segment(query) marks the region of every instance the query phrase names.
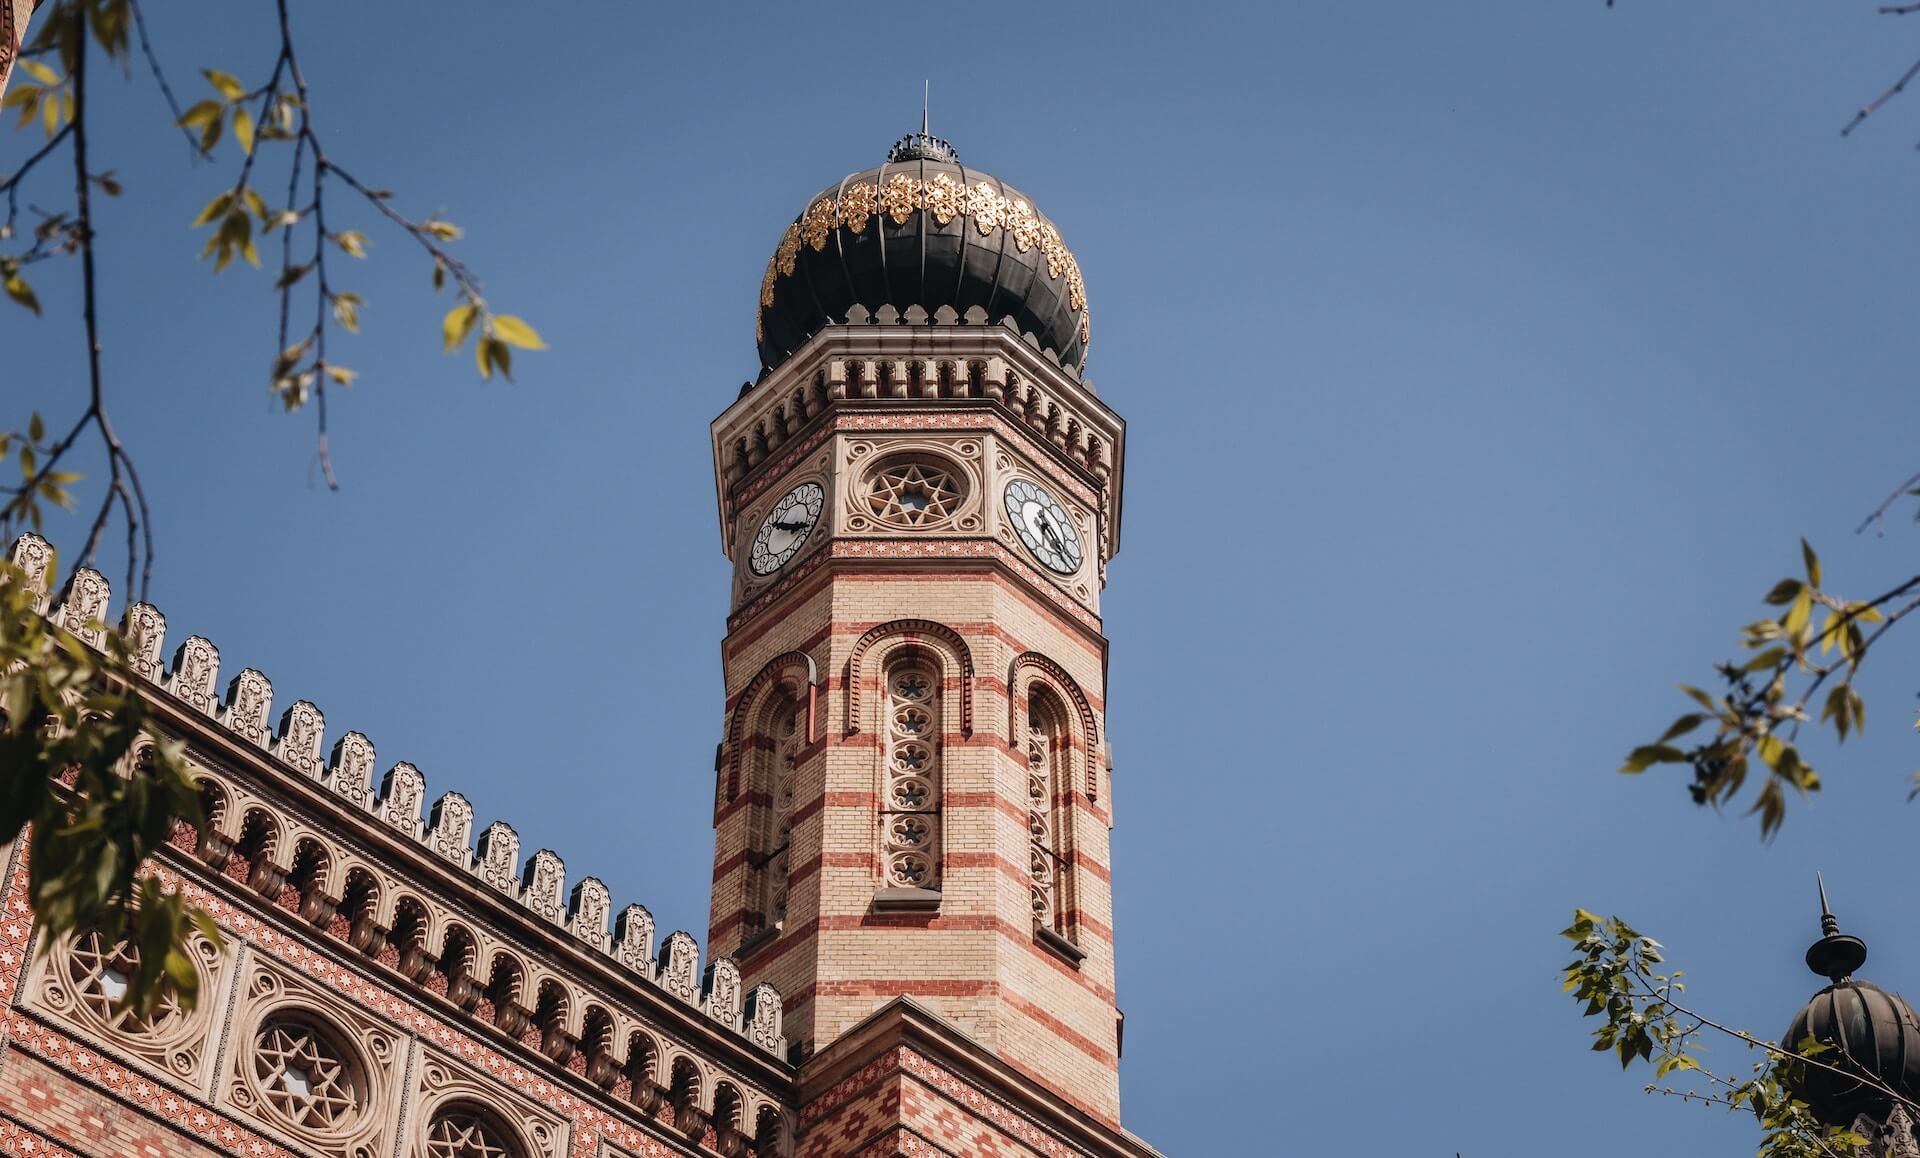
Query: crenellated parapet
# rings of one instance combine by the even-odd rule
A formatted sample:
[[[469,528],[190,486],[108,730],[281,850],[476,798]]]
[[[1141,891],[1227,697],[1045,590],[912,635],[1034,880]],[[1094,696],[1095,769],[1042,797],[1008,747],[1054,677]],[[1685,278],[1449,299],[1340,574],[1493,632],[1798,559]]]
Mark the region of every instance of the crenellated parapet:
[[[219,691],[222,656],[211,640],[189,635],[163,666],[167,621],[157,608],[136,602],[124,617],[136,669],[165,729],[182,733],[208,810],[208,832],[199,838],[183,827],[175,846],[213,870],[464,1010],[601,1084],[652,1082],[629,1096],[666,1105],[678,1065],[695,1067],[709,1103],[715,1089],[733,1090],[747,1112],[779,1101],[764,1083],[686,1048],[688,1018],[781,1067],[785,1058],[779,995],[764,987],[743,995],[738,969],[728,960],[709,961],[703,975],[694,937],[677,931],[655,945],[654,919],[637,903],[617,911],[605,883],[588,875],[567,888],[567,866],[553,850],[539,849],[522,858],[518,833],[496,820],[474,837],[475,812],[465,795],[447,791],[428,805],[426,776],[411,762],[395,762],[375,781],[374,743],[358,731],[343,732],[328,749],[324,714],[310,701],[296,700],[273,719],[274,688],[264,673],[244,667]],[[42,593],[42,611],[91,646],[101,647],[112,591],[99,572],[80,568],[58,600],[46,599],[52,551],[44,539],[28,533],[12,544],[8,557]],[[417,850],[418,857],[385,856],[382,841]],[[601,965],[593,969],[573,967],[567,956],[582,951]],[[635,1056],[645,1056],[643,1078],[635,1078]],[[366,823],[342,824],[337,809]],[[715,1109],[691,1102],[688,1113]]]

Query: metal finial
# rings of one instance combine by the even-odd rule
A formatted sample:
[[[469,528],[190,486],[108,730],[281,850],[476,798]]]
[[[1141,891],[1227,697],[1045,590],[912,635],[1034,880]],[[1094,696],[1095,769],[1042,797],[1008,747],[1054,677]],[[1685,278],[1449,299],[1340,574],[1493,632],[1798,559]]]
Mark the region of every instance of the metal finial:
[[[930,136],[929,123],[930,89],[930,80],[923,79],[923,114],[921,132],[922,137]]]
[[[1823,879],[1816,873],[1817,884],[1821,902],[1821,919],[1822,937],[1807,950],[1805,959],[1809,969],[1837,984],[1848,979],[1866,960],[1867,950],[1863,941],[1856,937],[1840,933],[1825,892]]]

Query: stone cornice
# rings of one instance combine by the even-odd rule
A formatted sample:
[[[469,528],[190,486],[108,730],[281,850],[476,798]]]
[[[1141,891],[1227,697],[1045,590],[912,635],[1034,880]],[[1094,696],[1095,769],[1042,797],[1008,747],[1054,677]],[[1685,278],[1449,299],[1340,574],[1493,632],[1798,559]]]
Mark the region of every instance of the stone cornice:
[[[948,319],[927,324],[865,324],[859,323],[828,326],[771,374],[742,393],[712,424],[713,462],[723,538],[727,533],[736,488],[778,468],[788,444],[807,439],[828,413],[890,408],[902,404],[985,403],[1030,433],[1055,465],[1079,477],[1103,497],[1103,558],[1110,558],[1119,548],[1125,424],[1092,390],[1007,328]]]

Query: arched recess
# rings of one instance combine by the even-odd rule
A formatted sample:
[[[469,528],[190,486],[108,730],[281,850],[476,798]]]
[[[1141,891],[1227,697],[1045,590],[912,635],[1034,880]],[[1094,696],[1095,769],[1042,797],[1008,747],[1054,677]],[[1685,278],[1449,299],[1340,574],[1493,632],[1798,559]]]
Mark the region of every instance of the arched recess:
[[[1052,690],[1069,704],[1078,716],[1080,725],[1078,740],[1084,744],[1085,765],[1082,788],[1090,801],[1098,801],[1099,743],[1096,717],[1084,693],[1070,675],[1058,664],[1041,653],[1029,651],[1016,657],[1010,665],[1007,679],[1009,732],[1007,740],[1016,752],[1022,750],[1025,742],[1025,708],[1033,681],[1044,681]],[[1023,683],[1021,678],[1023,671],[1034,673]]]
[[[885,640],[924,644],[930,640],[937,641],[950,651],[958,666],[960,677],[959,692],[962,736],[971,736],[973,729],[973,710],[972,693],[975,671],[970,649],[959,633],[944,625],[932,621],[917,619],[901,619],[878,625],[863,634],[853,647],[847,665],[845,734],[850,736],[862,730],[862,697],[867,686],[878,687],[873,672],[877,670],[869,655],[875,644]]]
[[[763,667],[747,685],[736,700],[727,737],[728,771],[723,804],[737,798],[750,722],[754,719],[764,700],[777,684],[796,700],[804,699],[807,706],[807,741],[810,745],[819,738],[818,707],[819,678],[813,657],[803,652],[791,651],[775,658]]]

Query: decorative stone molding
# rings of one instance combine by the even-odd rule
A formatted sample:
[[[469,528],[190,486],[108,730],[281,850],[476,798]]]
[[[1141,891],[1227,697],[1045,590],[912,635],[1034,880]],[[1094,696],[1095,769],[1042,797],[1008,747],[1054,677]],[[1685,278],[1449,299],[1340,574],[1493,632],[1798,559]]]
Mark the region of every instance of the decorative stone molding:
[[[1016,750],[1024,749],[1025,739],[1021,731],[1024,711],[1021,706],[1027,685],[1020,682],[1021,671],[1030,670],[1074,707],[1080,722],[1080,737],[1084,743],[1085,773],[1083,788],[1089,800],[1098,800],[1098,769],[1099,735],[1096,715],[1079,684],[1058,664],[1041,653],[1029,651],[1016,657],[1010,664],[1006,683],[1009,699],[1008,724],[1008,742]]]
[[[79,567],[73,574],[52,617],[53,622],[72,633],[91,647],[98,649],[104,645],[106,618],[111,596],[110,584],[103,574],[89,567]]]
[[[177,648],[166,686],[167,691],[192,707],[209,716],[214,716],[218,707],[216,688],[220,658],[218,650],[208,639],[192,635]]]
[[[318,707],[306,700],[299,700],[283,712],[279,726],[279,734],[271,749],[273,755],[297,771],[311,778],[319,779],[324,771],[322,756],[324,740],[324,718]]]
[[[515,895],[519,889],[515,874],[515,863],[518,857],[519,839],[517,832],[503,821],[495,820],[483,831],[478,841],[476,872],[482,881],[504,892]]]
[[[566,906],[563,900],[565,877],[564,862],[551,850],[539,849],[525,863],[522,876],[522,903],[536,914],[551,922],[565,923]]]
[[[421,810],[425,795],[425,780],[423,774],[412,764],[398,761],[383,777],[380,793],[379,815],[387,825],[409,836],[418,836],[421,826]]]
[[[658,961],[658,982],[665,991],[690,1005],[700,1005],[700,992],[698,966],[698,944],[691,935],[683,931],[676,931],[668,936],[661,949]]]
[[[963,637],[949,627],[929,620],[903,619],[881,624],[864,633],[854,645],[848,660],[846,691],[847,715],[844,734],[850,736],[862,730],[862,692],[872,679],[866,668],[868,651],[879,641],[897,639],[903,643],[920,643],[928,639],[938,640],[950,651],[959,668],[962,736],[971,736],[973,731],[973,689],[975,671],[971,652]]]
[[[364,808],[371,802],[371,779],[376,757],[374,746],[365,735],[356,731],[350,731],[343,735],[335,744],[325,782],[328,787],[354,805]]]
[[[609,944],[608,924],[611,911],[611,895],[605,884],[595,877],[586,877],[575,885],[569,897],[567,927],[574,936],[599,951],[606,952]]]
[[[742,986],[740,969],[730,958],[721,957],[710,961],[705,972],[703,984],[704,998],[702,1005],[707,1016],[737,1033],[742,1031]]]
[[[245,668],[230,681],[226,702],[218,717],[220,723],[245,740],[263,749],[268,748],[272,737],[269,721],[272,692],[271,684],[263,674],[253,668]]]
[[[48,605],[47,597],[55,554],[47,540],[31,531],[19,536],[11,546],[7,561],[22,571],[29,587],[39,593],[36,602],[36,609],[44,613]]]
[[[781,997],[771,985],[761,983],[748,992],[745,999],[745,1032],[749,1039],[762,1049],[776,1056],[786,1056],[787,1044],[783,1034],[783,1011]]]
[[[645,907],[636,903],[622,909],[616,920],[611,953],[622,965],[651,979],[655,977],[657,971],[653,942],[655,927],[653,917]]]
[[[819,738],[819,726],[817,721],[819,682],[817,667],[812,657],[804,652],[790,651],[774,658],[761,669],[736,698],[727,737],[728,767],[725,800],[732,801],[740,791],[746,734],[749,723],[767,691],[776,684],[785,687],[793,698],[805,700],[807,707],[806,741],[811,744]]]
[[[122,632],[128,646],[130,661],[135,672],[141,678],[152,683],[160,683],[163,673],[163,650],[166,627],[165,617],[155,606],[142,602],[135,602],[128,606],[122,621]]]
[[[170,1077],[197,1086],[203,1083],[217,1033],[213,1001],[202,1001],[189,1011],[170,996],[164,996],[155,1015],[141,1023],[117,1006],[130,968],[129,948],[108,943],[96,932],[80,931],[35,956],[29,977],[21,989],[26,1007],[93,1038],[111,1037],[128,1055]],[[198,977],[201,994],[218,994],[230,959],[196,932],[189,941],[187,956]]]
[[[473,810],[469,801],[459,792],[449,792],[442,795],[432,806],[428,820],[427,845],[441,856],[464,868],[470,864],[472,857],[469,847],[472,839]]]
[[[390,1025],[374,1020],[324,988],[256,954],[240,982],[216,1099],[305,1148],[352,1158],[382,1158],[392,1152],[390,1116],[379,1109],[399,1101],[406,1039]],[[273,1051],[296,1044],[297,1054],[288,1064],[303,1068],[291,1098],[279,1081]],[[313,1093],[333,1093],[331,1113],[289,1116],[289,1106],[304,1107],[303,1086]],[[332,1063],[323,1075],[313,1063],[322,1058]]]

